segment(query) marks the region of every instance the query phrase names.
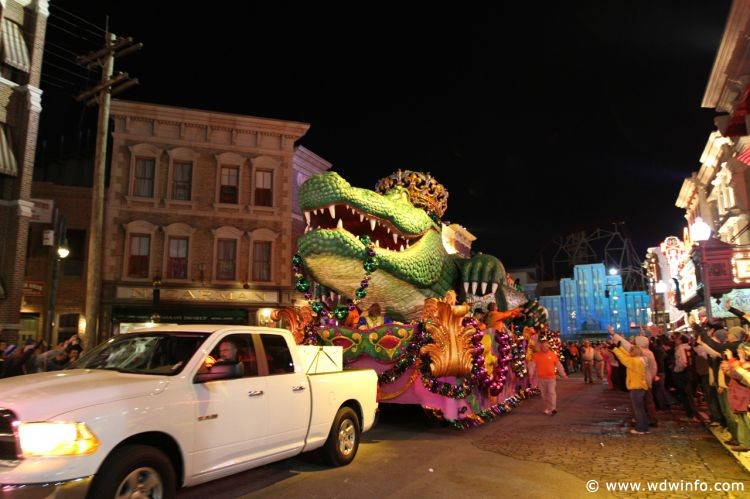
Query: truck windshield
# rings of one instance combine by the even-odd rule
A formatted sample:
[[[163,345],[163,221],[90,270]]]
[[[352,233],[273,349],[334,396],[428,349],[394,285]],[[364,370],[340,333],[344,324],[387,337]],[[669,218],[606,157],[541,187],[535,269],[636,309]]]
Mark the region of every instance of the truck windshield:
[[[156,332],[152,333],[133,333],[123,334],[104,342],[85,354],[67,369],[108,369],[131,373],[176,375],[182,370],[208,336],[207,333],[180,332],[164,333]]]

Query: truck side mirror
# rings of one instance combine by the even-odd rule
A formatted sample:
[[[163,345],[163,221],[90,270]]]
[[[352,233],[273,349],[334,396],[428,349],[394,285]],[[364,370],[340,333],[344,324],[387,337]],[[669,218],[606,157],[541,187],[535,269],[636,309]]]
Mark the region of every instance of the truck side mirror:
[[[238,378],[243,376],[243,366],[240,362],[220,361],[209,367],[202,368],[195,376],[194,383],[203,383],[209,381],[228,379]]]

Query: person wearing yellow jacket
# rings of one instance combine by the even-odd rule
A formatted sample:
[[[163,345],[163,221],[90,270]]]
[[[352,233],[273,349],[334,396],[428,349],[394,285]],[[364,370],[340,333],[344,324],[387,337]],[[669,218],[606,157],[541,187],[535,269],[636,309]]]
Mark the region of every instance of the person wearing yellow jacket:
[[[646,377],[647,367],[647,361],[643,355],[640,347],[633,345],[628,352],[618,343],[613,352],[621,363],[626,366],[627,370],[626,379],[626,386],[629,391],[632,406],[636,421],[635,428],[630,430],[631,434],[638,435],[649,433],[649,422],[645,407],[645,398],[648,388]]]

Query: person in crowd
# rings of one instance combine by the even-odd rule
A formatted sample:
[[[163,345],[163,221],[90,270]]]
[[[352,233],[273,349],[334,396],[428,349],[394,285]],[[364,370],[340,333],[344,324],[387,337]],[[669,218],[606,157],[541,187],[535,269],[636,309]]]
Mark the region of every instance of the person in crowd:
[[[657,426],[658,422],[654,400],[652,391],[653,383],[656,379],[658,370],[654,354],[650,350],[650,343],[648,337],[642,335],[634,337],[633,341],[640,351],[639,355],[645,360],[645,378],[647,386],[646,393],[643,398],[644,408],[646,412],[649,426]],[[608,330],[614,342],[620,344],[628,353],[633,345],[615,332],[614,328],[610,325]],[[628,375],[626,372],[626,386]]]
[[[680,333],[676,333],[673,338],[674,344],[674,365],[672,375],[672,380],[676,391],[676,395],[686,413],[686,417],[692,422],[701,422],[696,413],[693,395],[693,389],[691,367],[692,348],[689,344],[688,337]]]
[[[729,312],[738,317],[743,325],[750,325],[750,314],[746,314],[746,313],[734,307],[732,307],[731,302],[728,297],[725,301],[725,307]]]
[[[570,356],[567,360],[569,367],[568,372],[573,373],[577,372],[578,368],[579,354],[579,350],[577,345],[575,342],[571,342],[568,348]]]
[[[358,324],[359,328],[368,329],[373,328],[385,324],[392,323],[391,319],[383,314],[380,304],[375,302],[369,306],[367,312],[360,317]]]
[[[604,379],[604,373],[606,354],[607,350],[604,346],[603,342],[597,342],[594,348],[594,370],[597,377],[597,381],[602,382]]]
[[[590,341],[586,340],[583,342],[583,346],[580,353],[581,357],[582,366],[584,377],[584,383],[593,384],[593,375],[594,353],[594,349],[591,345]]]
[[[725,442],[730,445],[739,445],[737,419],[729,404],[729,385],[720,368],[720,363],[725,357],[723,352],[728,349],[733,357],[737,357],[737,349],[743,341],[744,329],[740,327],[732,327],[727,333],[726,338],[721,334],[717,337],[714,333],[724,327],[713,327],[707,320],[703,325],[692,323],[694,329],[704,347],[710,349],[708,352],[711,359],[710,367],[712,371],[711,375],[715,377],[716,389],[720,410],[730,436]]]
[[[43,343],[43,339],[35,344],[22,348],[18,348],[14,345],[9,346],[6,350],[6,359],[4,363],[2,377],[5,378],[26,374],[25,369],[26,362],[34,353],[35,349]]]
[[[655,337],[653,344],[653,353],[657,371],[653,381],[652,387],[656,408],[660,411],[669,411],[670,406],[665,384],[666,378],[666,366],[665,362],[666,354],[663,344],[665,338],[659,337]]]
[[[356,328],[359,322],[360,317],[361,313],[360,309],[354,304],[352,299],[347,299],[346,303],[349,308],[349,312],[344,322],[343,326],[350,328]]]
[[[646,412],[644,399],[648,389],[647,380],[647,361],[642,355],[641,348],[635,345],[631,346],[629,351],[621,346],[622,341],[618,341],[613,350],[620,363],[626,366],[627,370],[626,385],[629,391],[633,412],[635,416],[635,427],[630,430],[630,434],[640,435],[649,433],[649,425],[648,416]]]
[[[538,345],[539,350],[533,354],[532,361],[535,365],[542,398],[544,402],[544,413],[548,415],[554,415],[557,413],[556,406],[557,397],[556,390],[556,378],[559,375],[566,379],[568,378],[557,354],[550,349],[548,340],[544,339]]]
[[[483,321],[485,314],[484,310],[479,307],[474,309],[472,317],[477,323],[476,329],[479,331],[483,331],[487,329],[487,325]]]
[[[75,362],[80,358],[80,354],[81,350],[77,348],[73,348],[69,347],[68,352],[69,364],[71,364]]]
[[[487,328],[499,329],[502,327],[503,319],[503,314],[499,311],[495,302],[490,302],[487,307],[487,312],[484,318],[484,322]]]
[[[737,439],[738,445],[730,447],[736,452],[750,452],[750,422],[748,418],[748,404],[750,404],[750,385],[742,382],[745,378],[743,374],[750,370],[750,343],[741,343],[737,349],[738,358],[735,358],[729,350],[725,351],[726,360],[722,362],[721,367],[722,373],[729,378],[728,387],[730,407],[735,416],[735,421],[737,425]]]

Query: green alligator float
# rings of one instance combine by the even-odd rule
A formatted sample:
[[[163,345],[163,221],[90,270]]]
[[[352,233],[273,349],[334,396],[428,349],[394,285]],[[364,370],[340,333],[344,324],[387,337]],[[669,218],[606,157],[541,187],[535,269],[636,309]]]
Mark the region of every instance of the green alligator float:
[[[425,298],[442,298],[452,289],[461,301],[486,301],[492,293],[500,311],[523,306],[528,300],[523,293],[506,284],[506,272],[500,259],[481,253],[470,258],[448,253],[443,243],[440,218],[447,207],[448,192],[428,174],[406,171],[397,172],[379,182],[376,191],[354,187],[334,171],[310,177],[300,188],[298,198],[307,223],[306,233],[298,240],[298,253],[303,258],[305,268],[315,281],[342,296],[352,299],[362,282],[364,256],[369,248],[361,238],[367,235],[374,246],[377,269],[372,274],[362,304],[365,309],[370,303],[379,302],[391,319],[401,321],[419,320]]]

